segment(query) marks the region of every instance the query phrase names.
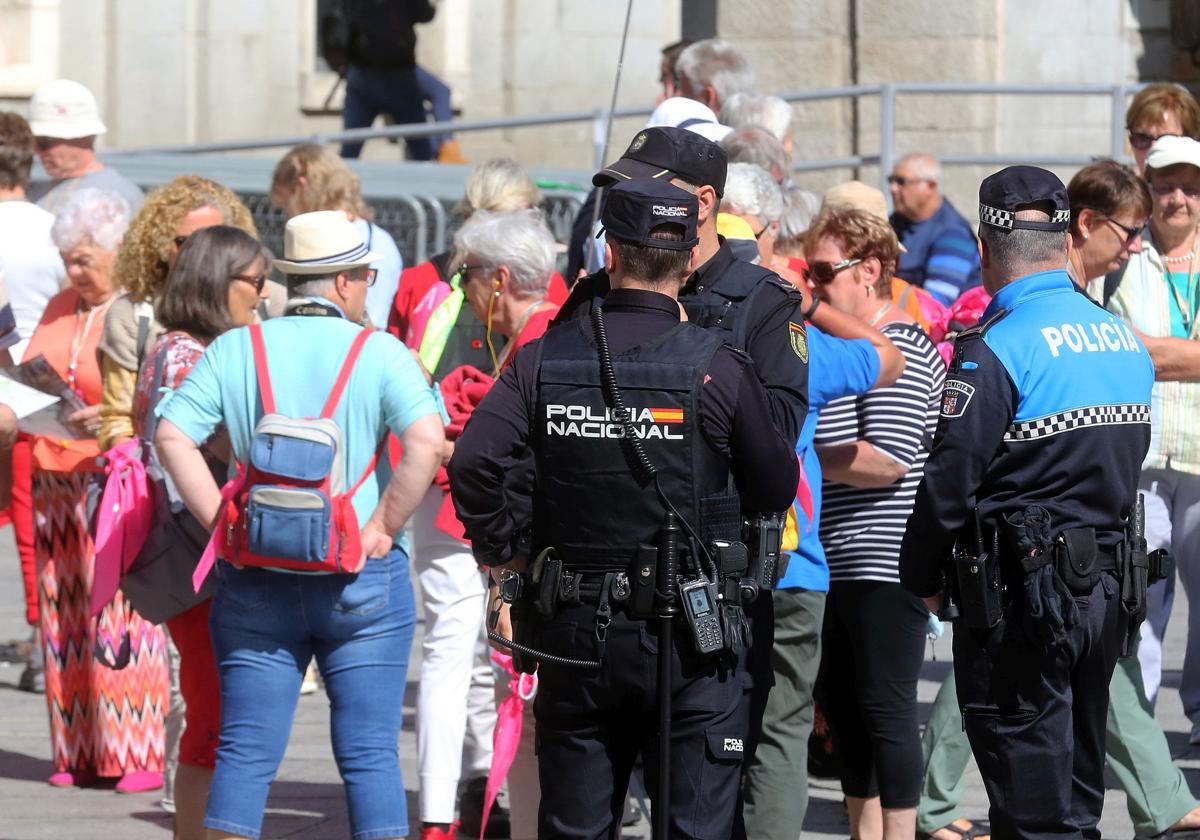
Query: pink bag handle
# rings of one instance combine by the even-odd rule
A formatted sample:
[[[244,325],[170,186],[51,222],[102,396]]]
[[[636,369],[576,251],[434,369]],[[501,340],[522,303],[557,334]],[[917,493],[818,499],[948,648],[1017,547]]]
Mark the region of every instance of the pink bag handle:
[[[152,525],[153,512],[145,466],[140,459],[139,440],[133,439],[105,452],[107,479],[99,507],[95,543],[95,568],[89,613],[94,618],[114,597],[123,574],[127,572],[145,543]]]

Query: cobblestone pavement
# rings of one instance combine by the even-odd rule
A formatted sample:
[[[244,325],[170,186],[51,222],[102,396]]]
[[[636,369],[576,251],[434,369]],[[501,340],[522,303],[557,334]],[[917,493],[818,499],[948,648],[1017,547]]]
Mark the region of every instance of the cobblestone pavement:
[[[51,771],[44,698],[16,689],[20,666],[0,663],[0,840],[110,840],[162,840],[170,837],[170,818],[158,807],[159,794],[119,795],[111,790],[51,789],[45,782]],[[322,691],[300,699],[288,751],[273,789],[264,825],[264,838],[299,838],[321,840],[348,837],[345,804],[329,744],[327,699]],[[1183,649],[1183,633],[1187,604],[1179,590],[1167,641],[1166,671],[1157,709],[1178,764],[1185,770],[1193,790],[1200,790],[1200,751],[1187,745],[1188,728],[1177,692]],[[0,531],[0,641],[27,636],[11,530]],[[847,838],[848,830],[836,781],[814,780],[805,837]],[[404,703],[405,722],[400,751],[414,833],[417,825],[415,786],[417,782],[414,724],[417,664],[420,656],[418,632]],[[946,637],[929,650],[919,689],[923,718],[949,665],[950,640]],[[1129,838],[1133,835],[1122,792],[1110,783],[1102,829],[1106,836]],[[985,817],[988,805],[974,764],[970,765],[964,807],[968,816]],[[626,838],[649,838],[645,822],[626,831]]]

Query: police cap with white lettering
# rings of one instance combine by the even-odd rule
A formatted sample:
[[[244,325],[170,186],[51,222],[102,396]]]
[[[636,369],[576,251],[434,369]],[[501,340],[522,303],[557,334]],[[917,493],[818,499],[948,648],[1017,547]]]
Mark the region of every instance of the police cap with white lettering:
[[[1066,231],[1070,224],[1070,205],[1066,187],[1056,175],[1042,168],[1024,165],[1019,165],[1006,168],[987,177],[981,184],[979,192],[979,217],[982,224],[1004,229],[1024,229],[1048,231]],[[1017,211],[1041,203],[1053,204],[1050,222],[1016,219]]]
[[[670,250],[689,250],[698,244],[698,222],[699,202],[696,196],[665,181],[642,178],[615,184],[605,195],[601,221],[608,235],[632,244]],[[674,226],[682,236],[682,241],[653,238],[652,232],[664,225]]]
[[[688,129],[669,126],[642,129],[637,133],[622,157],[594,175],[592,181],[595,186],[606,187],[615,182],[622,182],[637,178],[647,178],[669,180],[677,177],[694,186],[711,186],[720,197],[724,192],[728,162],[727,154],[721,146]]]

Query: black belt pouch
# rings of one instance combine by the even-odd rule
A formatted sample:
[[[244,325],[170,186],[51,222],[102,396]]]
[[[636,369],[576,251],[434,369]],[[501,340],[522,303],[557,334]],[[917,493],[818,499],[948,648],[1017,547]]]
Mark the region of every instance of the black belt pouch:
[[[1079,528],[1066,530],[1060,534],[1060,540],[1055,547],[1056,571],[1073,595],[1077,597],[1084,597],[1090,594],[1100,577],[1100,565],[1094,528]]]

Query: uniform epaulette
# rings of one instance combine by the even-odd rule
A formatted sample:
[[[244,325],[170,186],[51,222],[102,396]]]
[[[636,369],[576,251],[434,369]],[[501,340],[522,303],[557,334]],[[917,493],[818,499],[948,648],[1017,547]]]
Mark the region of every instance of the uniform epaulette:
[[[956,341],[966,338],[972,338],[984,335],[989,329],[1009,314],[1011,310],[1005,309],[1001,309],[996,313],[985,321],[982,321],[973,326],[958,333],[955,339]]]
[[[769,272],[765,280],[777,286],[790,295],[801,295],[801,292],[791,283],[783,279],[777,274],[773,272]]]

